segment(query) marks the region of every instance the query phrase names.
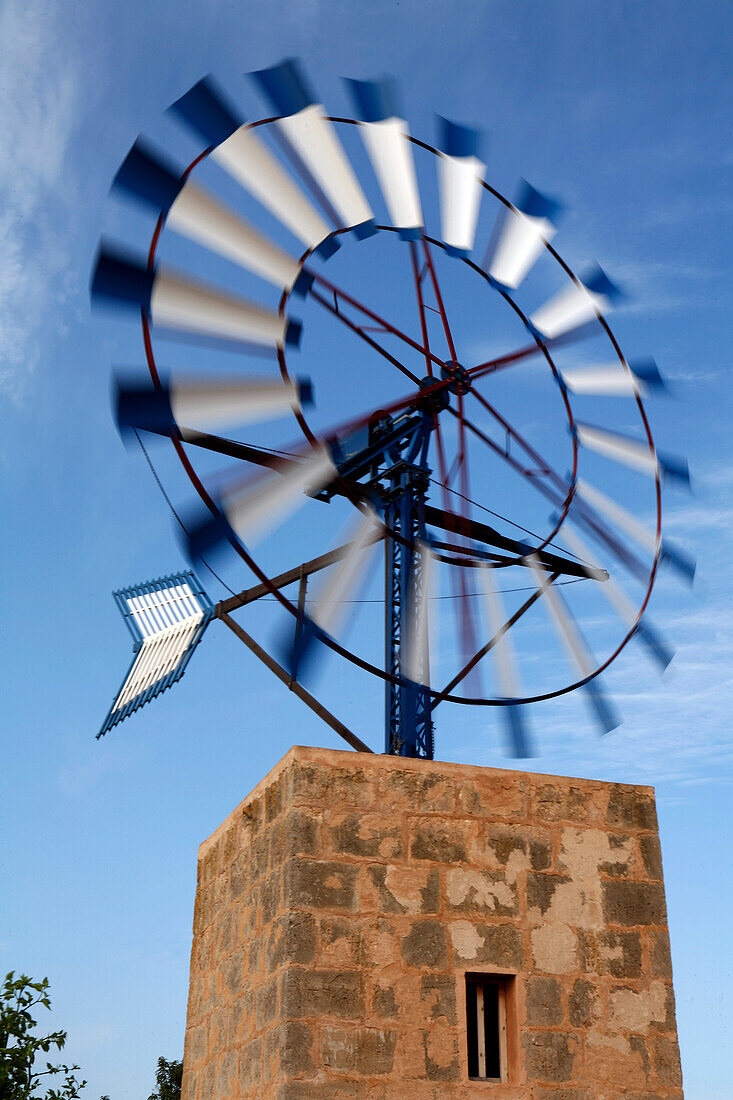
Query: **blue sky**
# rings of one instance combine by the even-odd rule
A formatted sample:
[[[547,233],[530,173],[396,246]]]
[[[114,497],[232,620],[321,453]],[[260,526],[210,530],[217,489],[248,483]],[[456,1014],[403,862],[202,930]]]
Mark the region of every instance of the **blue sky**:
[[[487,179],[510,196],[520,175],[564,201],[567,211],[555,243],[572,267],[597,259],[629,292],[629,304],[611,323],[628,356],[655,356],[674,393],[650,409],[659,446],[688,455],[693,473],[693,494],[666,493],[665,529],[698,557],[698,580],[690,595],[665,574],[655,594],[652,613],[678,652],[662,681],[634,652],[618,661],[607,681],[627,721],[609,738],[598,739],[576,698],[549,705],[536,714],[533,770],[653,784],[657,788],[686,1095],[707,1100],[731,1096],[730,830],[733,592],[730,572],[732,503],[730,347],[731,132],[730,12],[726,4],[667,2],[375,2],[365,5],[308,0],[256,4],[148,2],[64,4],[6,0],[0,12],[1,249],[0,388],[4,427],[0,448],[4,505],[2,692],[2,964],[52,981],[55,1025],[69,1029],[68,1056],[82,1065],[90,1096],[139,1097],[152,1087],[156,1057],[182,1053],[197,846],[293,743],[335,745],[337,740],[218,626],[212,627],[180,685],[97,744],[93,739],[129,659],[127,636],[110,595],[112,589],[183,567],[168,512],[141,457],[122,448],[109,413],[109,365],[143,362],[136,327],[89,311],[87,279],[101,231],[143,245],[152,222],[108,198],[109,181],[136,135],[144,130],[183,157],[187,141],[161,113],[196,80],[211,70],[254,118],[263,109],[242,75],[293,54],[302,56],[332,114],[349,109],[339,77],[396,74],[413,134],[432,141],[435,112],[486,128]],[[502,740],[489,714],[444,707],[438,712],[437,756],[505,767]],[[379,748],[379,690],[359,679],[324,676],[324,695],[345,721]],[[332,382],[340,370],[335,343],[319,364],[306,341],[302,359]],[[265,605],[242,622],[267,634],[277,627]],[[173,466],[160,458],[177,502],[187,499]],[[378,265],[366,262],[358,278],[378,294]],[[170,344],[164,353],[170,366],[181,351]]]

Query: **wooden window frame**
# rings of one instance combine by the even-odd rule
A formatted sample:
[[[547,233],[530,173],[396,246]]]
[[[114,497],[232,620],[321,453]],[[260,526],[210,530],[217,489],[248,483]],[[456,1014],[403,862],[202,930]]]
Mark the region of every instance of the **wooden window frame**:
[[[466,1007],[466,1050],[468,1056],[468,1040],[469,1036],[468,1021],[468,992],[469,984],[476,988],[476,1032],[478,1075],[468,1075],[468,1081],[501,1084],[510,1083],[514,1075],[512,1071],[512,1043],[509,1034],[510,1027],[511,1007],[514,1002],[514,984],[516,975],[512,973],[482,972],[467,971],[464,975],[464,1003]],[[498,1031],[500,1077],[486,1076],[486,1053],[485,1030],[484,997],[486,986],[497,986]]]

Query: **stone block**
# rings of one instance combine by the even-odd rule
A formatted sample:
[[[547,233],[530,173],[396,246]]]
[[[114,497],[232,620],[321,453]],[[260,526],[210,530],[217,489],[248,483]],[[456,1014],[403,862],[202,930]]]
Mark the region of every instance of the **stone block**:
[[[404,857],[404,847],[400,824],[389,823],[382,814],[365,814],[356,812],[342,815],[335,815],[328,828],[331,846],[335,853],[367,858],[398,859]]]
[[[649,1042],[652,1054],[655,1073],[663,1085],[675,1088],[682,1088],[682,1073],[679,1054],[678,1042],[667,1037],[654,1037]]]
[[[612,826],[628,827],[643,830],[657,831],[658,827],[656,811],[653,795],[648,789],[619,785],[611,785],[608,803],[607,818],[608,824]]]
[[[555,1026],[561,1024],[563,1019],[562,988],[559,981],[555,978],[538,976],[532,976],[527,979],[525,988],[526,1024],[532,1027]]]
[[[317,909],[332,909],[353,911],[356,907],[356,896],[355,889],[357,870],[354,864],[301,858],[291,860],[286,866],[285,877],[285,888],[289,904],[295,907],[307,907]]]
[[[635,931],[623,932],[595,932],[581,931],[579,935],[580,965],[583,972],[601,975],[609,974],[616,978],[639,978],[642,972],[642,946],[640,933]]]
[[[581,979],[575,979],[568,997],[568,1012],[571,1025],[577,1028],[587,1028],[593,1026],[601,1014],[600,989],[595,983]]]
[[[648,883],[624,881],[609,881],[603,883],[603,904],[604,918],[608,924],[625,926],[666,925],[667,919],[663,885],[656,883]]]
[[[361,1018],[365,1012],[364,977],[357,972],[293,968],[285,971],[280,978],[280,993],[281,1019],[294,1019],[308,1017],[336,1017],[353,1020]]]
[[[511,924],[487,924],[462,920],[450,922],[448,929],[453,955],[454,964],[468,968],[481,967],[489,969],[495,967],[501,970],[521,970],[524,959],[522,939],[518,928]]]
[[[570,1080],[573,1072],[573,1064],[579,1045],[575,1036],[555,1031],[526,1031],[522,1038],[525,1057],[525,1068],[528,1080],[552,1083],[562,1083]]]
[[[401,940],[402,956],[407,965],[421,968],[426,967],[434,969],[441,969],[447,966],[448,959],[446,930],[444,924],[436,920],[426,919],[414,921],[408,935]]]
[[[410,818],[410,855],[413,860],[427,860],[443,864],[454,864],[468,861],[474,834],[473,828],[468,823],[436,818]]]

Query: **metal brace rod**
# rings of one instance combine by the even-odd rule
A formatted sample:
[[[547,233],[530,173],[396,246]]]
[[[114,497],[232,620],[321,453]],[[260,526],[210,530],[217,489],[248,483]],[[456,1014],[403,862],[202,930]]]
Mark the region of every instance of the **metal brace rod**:
[[[256,656],[292,691],[323,721],[328,725],[356,751],[373,754],[373,751],[296,681],[292,680],[288,672],[280,665],[234,620],[226,612],[220,611],[218,616],[249,649]]]

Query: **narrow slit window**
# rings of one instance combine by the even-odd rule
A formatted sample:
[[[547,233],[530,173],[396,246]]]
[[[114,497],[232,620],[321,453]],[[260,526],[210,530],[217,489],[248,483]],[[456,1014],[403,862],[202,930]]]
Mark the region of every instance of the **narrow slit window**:
[[[503,1081],[507,1081],[506,1000],[506,991],[509,978],[499,975],[466,975],[467,1044],[468,1048],[468,1072],[470,1078]]]

